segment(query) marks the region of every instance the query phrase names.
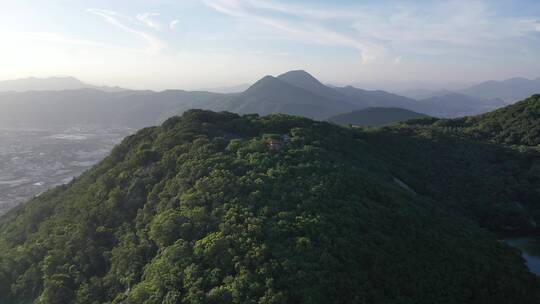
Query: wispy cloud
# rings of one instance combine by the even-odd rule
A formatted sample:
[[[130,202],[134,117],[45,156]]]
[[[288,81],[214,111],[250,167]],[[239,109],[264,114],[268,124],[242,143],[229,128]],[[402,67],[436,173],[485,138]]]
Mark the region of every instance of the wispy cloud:
[[[138,14],[137,17],[138,20],[145,25],[155,30],[160,31],[161,29],[161,25],[158,21],[153,19],[153,17],[158,16],[159,16],[159,13],[144,13],[142,14]]]
[[[309,19],[305,19],[299,20],[299,15],[308,15],[317,19],[330,17],[323,12],[316,11],[311,9],[303,10],[299,7],[292,7],[274,2],[261,1],[223,0],[203,0],[206,5],[218,11],[231,16],[248,19],[273,28],[292,36],[295,39],[304,40],[326,45],[335,45],[349,47],[359,50],[361,54],[361,58],[363,62],[369,62],[375,59],[376,55],[374,50],[379,48],[377,46],[331,29]],[[276,12],[284,12],[296,18],[286,18],[273,16],[271,13]]]
[[[505,41],[510,45],[509,40],[530,38],[530,34],[540,31],[540,24],[536,20],[498,15],[493,12],[489,1],[457,0],[433,3],[427,6],[418,6],[368,7],[360,3],[347,7],[332,6],[300,5],[282,1],[256,0],[203,0],[207,6],[224,14],[275,29],[294,38],[315,43],[352,48],[359,50],[363,62],[384,61],[392,62],[401,61],[401,54],[406,53],[417,55],[432,55],[455,54],[464,55],[481,54],[485,56],[484,50],[493,48]]]
[[[176,30],[178,26],[180,21],[177,19],[172,21],[171,21],[169,25],[169,28],[172,30]]]
[[[357,11],[349,9],[341,8],[334,6],[330,8],[313,8],[311,7],[288,3],[274,1],[258,0],[240,0],[254,8],[279,12],[288,15],[292,15],[304,18],[320,20],[343,19],[354,19],[360,15]]]
[[[100,17],[110,24],[122,30],[140,38],[146,42],[147,46],[146,50],[151,53],[157,53],[165,48],[165,44],[161,40],[154,36],[142,30],[136,29],[136,21],[132,18],[128,16],[123,15],[114,11],[98,9],[88,9],[87,11]]]

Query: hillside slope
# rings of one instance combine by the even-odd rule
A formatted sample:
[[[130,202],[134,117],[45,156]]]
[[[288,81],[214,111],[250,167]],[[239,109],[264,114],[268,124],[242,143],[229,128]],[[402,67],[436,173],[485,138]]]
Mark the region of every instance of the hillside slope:
[[[193,110],[168,120],[160,127],[144,129],[126,139],[100,164],[68,185],[51,190],[0,219],[0,303],[378,303],[539,303],[540,286],[536,278],[527,271],[519,254],[470,222],[454,215],[429,197],[415,194],[396,183],[393,174],[368,143],[369,134],[307,119],[278,115],[263,117]],[[283,139],[283,148],[269,149],[268,138]]]
[[[515,146],[525,148],[536,148],[540,143],[540,95],[538,94],[516,103],[481,115],[466,117],[455,119],[429,119],[413,121],[409,124],[435,129],[445,129],[445,132],[450,133],[456,136],[466,137],[470,139],[498,144],[506,146]]]
[[[502,109],[466,119],[462,126],[466,133],[473,134],[476,138],[483,139],[488,139],[491,141],[508,145],[516,145],[533,147],[540,145],[540,93],[527,99]]]
[[[381,126],[413,119],[424,118],[429,116],[400,108],[368,108],[366,109],[359,110],[330,117],[327,121],[342,125],[369,126]]]
[[[393,173],[420,194],[435,198],[440,202],[473,218],[483,226],[495,231],[514,234],[540,234],[538,227],[540,220],[540,154],[537,146],[540,140],[540,97],[537,95],[516,104],[482,115],[458,119],[438,119],[432,118],[412,120],[396,126],[367,131],[365,139],[374,153],[378,153]]]

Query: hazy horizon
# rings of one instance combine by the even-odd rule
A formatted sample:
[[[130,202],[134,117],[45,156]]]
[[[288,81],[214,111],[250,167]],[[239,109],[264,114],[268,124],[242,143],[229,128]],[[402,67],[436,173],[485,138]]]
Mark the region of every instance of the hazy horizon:
[[[403,92],[419,90],[438,91],[450,90],[448,91],[460,90],[482,83],[490,81],[502,81],[514,78],[523,78],[531,80],[538,78],[528,78],[517,75],[513,77],[497,79],[487,79],[475,81],[463,82],[456,81],[444,82],[414,81],[392,81],[376,80],[361,82],[357,82],[351,81],[347,82],[327,81],[321,80],[317,75],[313,75],[325,85],[334,86],[352,86],[363,89],[370,90],[385,90],[398,93]],[[177,90],[200,91],[206,91],[220,93],[226,93],[239,92],[243,91],[256,82],[266,76],[261,74],[258,78],[257,76],[251,81],[247,81],[243,83],[229,84],[219,84],[202,87],[182,87],[178,86],[158,88],[135,87],[127,87],[118,85],[114,83],[95,83],[70,75],[63,75],[59,76],[55,75],[39,77],[33,76],[11,79],[0,79],[0,83],[10,81],[67,79],[72,78],[86,85],[92,85],[98,87],[118,88],[129,90],[147,90],[156,91]],[[278,76],[282,73],[268,76]]]
[[[5,4],[0,14],[0,36],[5,44],[0,51],[0,80],[8,80],[32,77],[72,76],[90,84],[125,87],[132,89],[195,89],[233,86],[253,82],[265,75],[275,75],[297,69],[306,70],[325,83],[357,84],[424,83],[441,84],[456,83],[471,84],[488,80],[500,80],[515,77],[536,78],[540,76],[540,3],[536,1],[520,1],[519,8],[513,1],[362,1],[298,1],[243,0],[127,1],[36,1],[24,0]]]

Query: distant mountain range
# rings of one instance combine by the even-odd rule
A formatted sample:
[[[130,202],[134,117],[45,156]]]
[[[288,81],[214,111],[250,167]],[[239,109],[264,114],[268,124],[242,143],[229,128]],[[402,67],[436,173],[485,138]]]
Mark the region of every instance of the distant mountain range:
[[[98,87],[86,84],[72,77],[43,79],[32,78],[20,80],[0,82],[0,127],[13,126],[51,127],[78,124],[94,124],[121,125],[138,128],[157,124],[172,116],[193,108],[240,113],[257,113],[263,115],[274,113],[281,113],[308,117],[314,119],[323,120],[336,115],[373,107],[399,108],[431,116],[448,118],[480,114],[490,111],[505,105],[502,100],[468,96],[460,93],[449,93],[418,100],[378,90],[364,90],[350,86],[342,87],[332,87],[325,85],[305,71],[295,70],[276,76],[265,76],[241,93],[217,93],[198,91],[169,90],[160,92],[124,90],[120,88]]]
[[[448,93],[443,95],[430,97],[419,101],[418,107],[414,108],[417,112],[425,113],[437,117],[451,118],[474,115],[488,112],[506,105],[504,101],[500,99],[488,99],[473,97],[459,93]]]
[[[0,127],[27,127],[52,129],[81,124],[117,125],[138,128],[154,125],[173,115],[182,113],[186,110],[192,108],[215,108],[227,95],[204,92],[170,91],[157,92],[147,91],[104,92],[96,89],[79,89],[77,90],[51,91],[32,91],[20,93],[6,93],[0,96]]]
[[[379,90],[363,90],[352,86],[340,87],[330,87],[323,84],[307,72],[299,70],[288,72],[277,77],[290,85],[295,86],[327,99],[327,104],[334,104],[334,111],[327,110],[319,115],[302,115],[314,118],[321,116],[329,117],[332,112],[344,113],[342,110],[352,106],[354,110],[373,107],[392,107],[405,109],[433,116],[450,118],[478,114],[491,111],[506,104],[500,100],[494,99],[490,100],[486,100],[482,98],[475,98],[461,94],[451,93],[446,94],[439,98],[428,98],[421,100],[417,100]],[[298,114],[292,113],[284,112],[290,114]]]
[[[39,91],[59,91],[66,90],[89,89],[95,89],[107,92],[116,92],[123,91],[126,90],[118,87],[96,86],[85,83],[74,77],[61,77],[39,78],[32,77],[28,78],[12,80],[0,81],[0,92],[16,92]]]
[[[398,94],[418,100],[442,96],[455,93],[465,95],[479,99],[489,100],[498,99],[502,100],[507,104],[513,103],[524,99],[532,95],[540,93],[540,78],[532,79],[518,77],[500,81],[487,81],[466,88],[454,90],[440,90],[418,89],[399,91]]]
[[[508,103],[512,103],[526,98],[534,94],[540,93],[540,78],[532,79],[534,80],[523,78],[513,78],[501,81],[488,81],[465,89],[460,92],[474,97],[485,98],[500,98]]]
[[[382,126],[419,118],[427,118],[427,115],[399,108],[367,108],[343,114],[341,114],[328,118],[327,121],[342,125],[369,126]]]

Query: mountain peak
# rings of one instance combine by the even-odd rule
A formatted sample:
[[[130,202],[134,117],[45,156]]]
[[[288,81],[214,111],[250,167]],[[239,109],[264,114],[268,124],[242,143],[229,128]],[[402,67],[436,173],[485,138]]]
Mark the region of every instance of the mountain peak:
[[[311,74],[310,74],[306,71],[302,69],[297,69],[299,70],[291,70],[282,74],[282,75],[291,74],[296,74],[300,75],[301,74],[311,76]]]
[[[318,80],[313,76],[304,70],[294,70],[287,72],[278,76],[277,78],[290,83],[292,84],[299,83],[304,83],[306,84],[311,83],[311,85],[322,85],[319,80]]]
[[[313,90],[296,85],[272,76],[265,76],[259,80],[244,92],[241,95],[239,99],[235,101],[234,111],[242,113],[260,113],[264,114],[275,113],[286,113],[294,115],[301,115],[318,119],[325,118],[338,113],[350,111],[356,107],[344,101],[335,98],[331,99],[322,94],[319,94],[315,89],[321,88],[333,91],[333,90],[321,84],[317,87]],[[334,94],[340,94],[334,91]]]
[[[268,75],[266,75],[250,86],[244,93],[249,93],[258,91],[262,89],[271,88],[278,86],[279,86],[280,82],[282,84],[284,83],[275,77]]]
[[[344,100],[347,98],[335,90],[323,84],[309,73],[303,70],[293,70],[278,76],[277,78],[294,86],[304,89],[313,93],[320,96],[334,100]]]
[[[269,75],[267,75],[265,76],[258,81],[256,82],[269,82],[277,80],[277,78],[273,76]]]
[[[279,78],[291,76],[296,76],[309,77],[314,78],[311,74],[304,70],[300,70],[291,70],[280,75],[277,77]]]

